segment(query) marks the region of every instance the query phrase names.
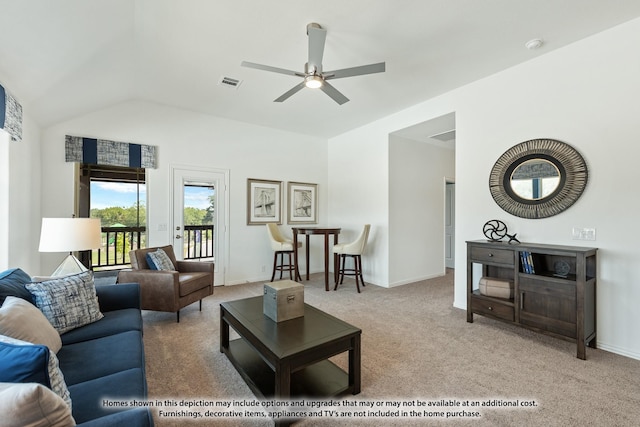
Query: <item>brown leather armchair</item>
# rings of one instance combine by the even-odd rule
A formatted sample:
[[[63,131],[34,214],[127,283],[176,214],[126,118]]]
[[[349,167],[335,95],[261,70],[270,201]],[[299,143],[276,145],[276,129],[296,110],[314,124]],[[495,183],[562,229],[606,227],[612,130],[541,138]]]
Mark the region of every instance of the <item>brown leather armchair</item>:
[[[178,323],[180,319],[180,309],[199,300],[201,311],[203,298],[213,294],[214,268],[214,262],[177,261],[171,244],[166,246],[146,248],[130,251],[131,270],[123,270],[118,273],[117,283],[139,283],[141,292],[141,308],[147,310],[176,312]],[[146,256],[148,252],[155,251],[160,248],[164,250],[176,267],[176,271],[162,270],[150,270]]]

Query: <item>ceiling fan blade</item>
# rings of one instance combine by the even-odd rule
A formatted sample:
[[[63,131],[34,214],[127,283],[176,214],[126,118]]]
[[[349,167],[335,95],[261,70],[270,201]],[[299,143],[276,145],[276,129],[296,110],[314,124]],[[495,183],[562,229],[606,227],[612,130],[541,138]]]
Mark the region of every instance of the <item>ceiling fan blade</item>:
[[[303,82],[295,86],[291,89],[273,101],[276,102],[282,102],[289,98],[291,96],[299,91],[305,87],[305,83],[303,80]]]
[[[283,74],[296,76],[305,77],[305,74],[290,70],[260,64],[244,61],[242,61],[241,66],[267,71]]]
[[[385,61],[380,63],[372,64],[361,66],[349,68],[326,72],[323,73],[323,77],[325,80],[349,77],[370,74],[384,72],[386,67],[385,66]]]
[[[323,85],[319,88],[336,102],[341,105],[349,101],[349,99],[340,92],[334,87],[325,81]]]
[[[313,67],[313,69],[321,70],[326,37],[326,30],[322,28],[317,24],[310,24],[307,26],[308,42],[308,65],[310,69]]]

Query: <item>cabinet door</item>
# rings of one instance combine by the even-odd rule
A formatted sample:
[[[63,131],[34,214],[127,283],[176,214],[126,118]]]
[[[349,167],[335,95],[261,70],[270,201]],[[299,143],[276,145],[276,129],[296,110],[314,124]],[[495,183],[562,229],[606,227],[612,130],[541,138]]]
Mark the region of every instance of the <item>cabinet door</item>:
[[[550,280],[519,275],[519,300],[520,306],[519,323],[571,338],[576,338],[576,290],[574,282],[563,283],[559,280]]]

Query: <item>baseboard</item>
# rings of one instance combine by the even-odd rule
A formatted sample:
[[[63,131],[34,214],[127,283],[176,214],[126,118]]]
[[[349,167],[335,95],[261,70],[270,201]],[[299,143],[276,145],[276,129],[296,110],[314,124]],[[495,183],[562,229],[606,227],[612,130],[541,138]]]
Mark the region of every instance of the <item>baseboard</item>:
[[[418,277],[416,278],[408,279],[392,283],[389,284],[388,288],[391,288],[417,282],[431,279],[445,276],[445,272],[443,271],[442,273],[438,273],[436,274]]]
[[[638,360],[640,360],[640,353],[629,351],[620,347],[614,346],[599,342],[596,339],[596,344],[598,349],[606,351],[617,354],[622,356],[627,357]]]

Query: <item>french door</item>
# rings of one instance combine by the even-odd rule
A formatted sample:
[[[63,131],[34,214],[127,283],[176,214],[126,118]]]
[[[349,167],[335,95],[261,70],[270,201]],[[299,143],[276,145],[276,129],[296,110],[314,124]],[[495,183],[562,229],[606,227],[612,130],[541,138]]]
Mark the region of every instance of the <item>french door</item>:
[[[227,220],[228,198],[227,190],[229,179],[229,170],[212,169],[184,166],[171,166],[173,186],[172,199],[173,214],[171,226],[174,250],[177,259],[189,259],[207,261],[213,261],[215,265],[215,273],[214,282],[216,286],[225,284],[225,274],[227,262],[228,246]]]

